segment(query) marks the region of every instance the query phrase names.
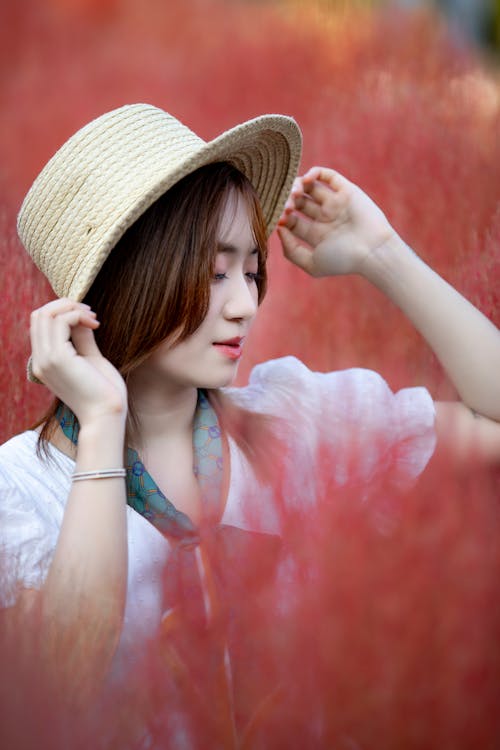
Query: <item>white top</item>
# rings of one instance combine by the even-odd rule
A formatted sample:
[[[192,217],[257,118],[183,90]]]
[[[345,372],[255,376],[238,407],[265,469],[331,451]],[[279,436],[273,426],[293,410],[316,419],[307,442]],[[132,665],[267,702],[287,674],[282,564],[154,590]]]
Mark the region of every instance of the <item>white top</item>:
[[[233,402],[251,411],[278,417],[287,448],[283,461],[283,495],[290,506],[299,508],[315,500],[319,453],[321,453],[323,478],[326,455],[336,485],[355,482],[361,493],[378,474],[389,471],[397,485],[410,483],[425,467],[435,447],[434,404],[425,388],[408,388],[393,394],[384,380],[375,372],[359,368],[324,374],[312,372],[294,357],[287,357],[257,366],[252,372],[248,387],[225,390]],[[70,487],[74,461],[51,446],[49,462],[36,457],[37,432],[28,431],[13,438],[0,447],[0,554],[4,563],[0,606],[9,606],[15,602],[16,581],[29,588],[41,588],[54,552]],[[133,660],[134,645],[155,632],[161,619],[161,574],[169,554],[169,543],[152,524],[131,508],[127,507],[128,539],[128,585],[124,627],[118,653]],[[271,490],[260,485],[249,463],[235,442],[230,440],[230,480],[227,502],[221,523],[257,531],[279,533],[278,516],[274,508]],[[351,459],[354,450],[357,457],[355,467]]]

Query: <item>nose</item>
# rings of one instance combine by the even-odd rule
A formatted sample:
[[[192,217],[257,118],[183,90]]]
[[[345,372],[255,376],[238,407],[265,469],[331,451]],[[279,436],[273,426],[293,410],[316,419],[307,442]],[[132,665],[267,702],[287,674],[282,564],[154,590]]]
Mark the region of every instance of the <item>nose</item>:
[[[224,315],[227,319],[236,320],[250,320],[255,316],[258,306],[258,291],[255,283],[249,281],[245,274],[241,273],[233,276],[227,286],[227,296],[224,305]]]

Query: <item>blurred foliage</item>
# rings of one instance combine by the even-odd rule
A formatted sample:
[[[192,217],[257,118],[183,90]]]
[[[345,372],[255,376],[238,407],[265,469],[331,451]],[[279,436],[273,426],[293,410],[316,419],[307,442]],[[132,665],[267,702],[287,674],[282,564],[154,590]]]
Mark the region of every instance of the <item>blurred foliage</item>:
[[[294,115],[304,131],[303,167],[325,162],[365,187],[416,251],[477,304],[496,324],[500,324],[500,93],[496,72],[455,36],[433,10],[413,11],[350,1],[325,14],[314,1],[285,3],[164,0],[19,0],[0,5],[0,180],[1,345],[0,382],[4,404],[0,414],[0,439],[26,427],[48,401],[43,388],[25,382],[29,311],[49,298],[49,289],[20,246],[15,233],[15,218],[21,199],[40,168],[68,136],[94,116],[127,102],[148,101],[173,112],[207,139],[242,120],[269,111]],[[276,608],[274,581],[266,579],[258,608],[245,586],[235,590],[233,605],[241,615],[245,647],[260,646],[258,657],[247,651],[244,663],[257,681],[262,659],[279,671],[290,693],[275,714],[271,733],[247,747],[308,747],[468,750],[499,747],[498,691],[500,659],[498,474],[479,471],[466,474],[434,463],[408,497],[384,487],[373,487],[367,501],[360,504],[356,488],[343,494],[325,485],[319,515],[291,524],[289,542],[296,555],[289,582],[292,594],[288,620]],[[244,381],[253,363],[292,352],[317,370],[362,365],[381,371],[393,387],[417,383],[427,385],[435,396],[454,396],[437,363],[416,332],[378,292],[357,279],[311,280],[284,262],[275,237],[271,240],[270,289],[251,337],[239,380]],[[33,634],[22,620],[14,633],[25,637],[26,651],[15,649],[0,627],[0,745],[7,747],[131,747],[134,721],[147,726],[152,745],[165,748],[179,736],[169,728],[171,685],[155,640],[144,672],[122,683],[123,694],[104,697],[104,713],[87,726],[61,714],[33,673]],[[255,552],[234,562],[234,570],[259,568]],[[215,714],[212,704],[194,727],[203,739],[204,720]],[[186,694],[203,692],[193,677]],[[188,718],[199,703],[185,703]],[[245,670],[238,683],[249,686]]]
[[[261,113],[277,111],[295,116],[304,132],[303,168],[319,162],[335,167],[369,191],[409,243],[498,323],[500,314],[498,245],[500,240],[499,89],[496,75],[468,48],[460,44],[433,12],[376,11],[366,9],[321,19],[312,7],[277,6],[216,0],[194,0],[190,3],[149,0],[147,14],[131,0],[27,0],[0,7],[0,259],[2,263],[2,356],[0,383],[8,407],[0,414],[0,436],[4,438],[33,420],[48,399],[42,387],[25,384],[24,367],[29,348],[27,329],[29,310],[48,299],[48,288],[21,249],[15,235],[15,218],[22,196],[45,161],[72,132],[93,117],[126,102],[149,101],[171,111],[207,139],[233,124]],[[358,279],[311,280],[283,261],[275,238],[271,241],[270,290],[254,329],[240,373],[241,383],[255,362],[292,352],[316,369],[336,369],[357,364],[381,371],[395,388],[410,383],[428,384],[435,396],[453,396],[434,359],[412,328],[385,299]]]
[[[286,515],[283,538],[277,560],[268,547],[276,538],[242,540],[246,533],[234,528],[234,546],[217,543],[211,551],[212,564],[223,571],[225,596],[218,617],[207,627],[202,617],[183,617],[176,634],[155,633],[140,643],[143,658],[135,659],[135,668],[101,694],[91,710],[75,711],[65,706],[47,675],[39,669],[39,620],[19,615],[10,632],[0,626],[0,746],[10,750],[180,750],[317,750],[497,750],[499,743],[498,681],[500,673],[500,607],[497,584],[500,571],[498,474],[462,468],[458,474],[448,466],[434,463],[412,492],[403,494],[390,487],[371,484],[361,503],[357,487],[330,487],[326,469],[315,506],[304,499],[304,513]],[[221,646],[230,643],[233,691],[220,681]],[[189,609],[199,605],[199,591],[191,585],[183,602]],[[70,653],[77,636],[66,639]],[[171,582],[172,570],[167,568],[164,580]]]
[[[433,8],[442,12],[447,21],[455,27],[463,37],[490,50],[500,51],[500,0],[260,0],[260,2],[267,2],[297,7],[303,10],[306,6],[310,9],[314,8],[325,15],[335,15],[349,13],[362,9],[374,9],[396,7],[401,7],[409,9],[424,9]]]

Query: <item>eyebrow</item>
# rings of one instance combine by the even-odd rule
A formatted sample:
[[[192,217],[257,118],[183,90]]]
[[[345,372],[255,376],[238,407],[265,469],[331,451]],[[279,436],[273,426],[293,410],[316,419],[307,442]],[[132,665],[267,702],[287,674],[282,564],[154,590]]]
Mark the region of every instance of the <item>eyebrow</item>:
[[[232,254],[236,254],[240,251],[234,245],[226,243],[218,243],[217,248],[217,252],[221,253]],[[251,255],[258,254],[259,250],[256,246],[248,253],[249,257]]]

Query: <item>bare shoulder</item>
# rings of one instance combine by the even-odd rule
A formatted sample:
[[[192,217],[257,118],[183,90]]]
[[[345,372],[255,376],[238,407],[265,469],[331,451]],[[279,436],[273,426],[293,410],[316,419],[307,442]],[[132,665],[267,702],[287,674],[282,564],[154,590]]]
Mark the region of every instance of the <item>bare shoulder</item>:
[[[460,402],[436,402],[436,429],[439,450],[445,452],[453,459],[460,463],[477,462],[492,465],[500,465],[500,423],[479,414]]]

